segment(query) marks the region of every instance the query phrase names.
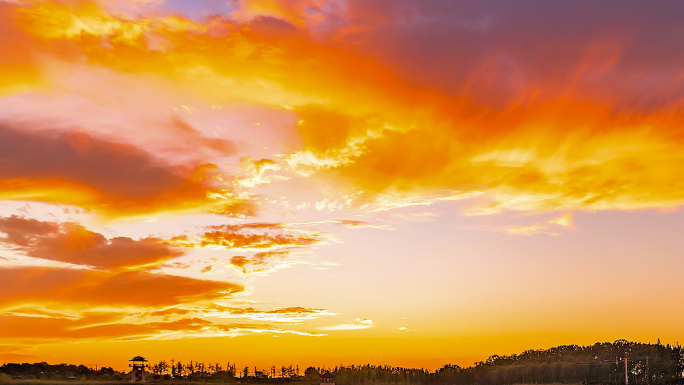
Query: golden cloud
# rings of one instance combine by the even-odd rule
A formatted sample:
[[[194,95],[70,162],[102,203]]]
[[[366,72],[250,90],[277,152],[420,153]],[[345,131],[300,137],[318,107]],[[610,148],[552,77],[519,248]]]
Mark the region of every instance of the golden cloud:
[[[245,177],[240,178],[236,178],[234,183],[236,187],[245,188],[253,188],[265,184],[269,184],[276,180],[286,180],[290,178],[277,174],[266,174],[267,171],[275,171],[280,170],[280,166],[274,161],[270,159],[261,159],[256,161],[251,159],[251,157],[244,157],[240,159],[242,164],[242,168],[246,175]]]
[[[519,210],[540,212],[578,210],[629,210],[653,208],[664,209],[680,206],[684,203],[676,167],[682,160],[681,142],[675,134],[684,117],[680,112],[666,110],[645,115],[612,113],[602,106],[565,102],[554,102],[531,107],[513,107],[506,112],[482,111],[461,115],[445,114],[443,122],[426,123],[407,132],[386,131],[380,136],[364,141],[363,148],[350,163],[345,158],[322,169],[320,176],[351,191],[363,191],[357,202],[377,207],[379,202],[388,202],[387,207],[403,207],[418,202],[428,204],[453,196],[465,198],[480,196],[479,202],[466,213],[473,215],[485,215],[507,210]],[[305,145],[325,159],[329,150],[320,151],[318,141]],[[439,192],[446,191],[430,200],[422,198]]]

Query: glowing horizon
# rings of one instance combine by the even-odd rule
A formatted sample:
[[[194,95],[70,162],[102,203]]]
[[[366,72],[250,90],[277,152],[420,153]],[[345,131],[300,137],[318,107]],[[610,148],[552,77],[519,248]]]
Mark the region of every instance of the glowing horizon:
[[[576,3],[482,3],[399,0],[0,0],[0,237],[0,360],[91,363],[116,367],[136,354],[151,359],[227,361],[263,366],[290,364],[329,366],[371,362],[433,369],[447,363],[469,365],[492,354],[511,354],[527,349],[625,339],[671,343],[681,340],[678,283],[682,266],[684,185],[680,169],[684,162],[684,77],[677,35],[683,28],[675,17],[684,4],[631,5]]]

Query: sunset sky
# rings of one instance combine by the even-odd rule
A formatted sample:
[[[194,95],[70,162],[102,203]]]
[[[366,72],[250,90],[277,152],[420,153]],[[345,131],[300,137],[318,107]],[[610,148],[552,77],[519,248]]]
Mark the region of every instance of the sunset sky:
[[[623,338],[643,342],[684,343],[684,257],[684,2],[418,0],[0,0],[0,362],[63,362],[124,368],[131,357],[232,362],[239,366],[385,364],[435,369],[446,363],[469,365],[486,357],[567,344],[586,344]]]

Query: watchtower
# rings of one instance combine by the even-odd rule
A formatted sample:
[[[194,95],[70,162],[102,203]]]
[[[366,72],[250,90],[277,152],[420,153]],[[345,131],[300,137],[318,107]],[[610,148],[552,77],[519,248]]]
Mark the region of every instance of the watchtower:
[[[146,383],[145,373],[145,369],[147,360],[140,356],[136,356],[132,359],[128,361],[133,362],[128,366],[132,368],[131,373],[131,382],[139,382]]]

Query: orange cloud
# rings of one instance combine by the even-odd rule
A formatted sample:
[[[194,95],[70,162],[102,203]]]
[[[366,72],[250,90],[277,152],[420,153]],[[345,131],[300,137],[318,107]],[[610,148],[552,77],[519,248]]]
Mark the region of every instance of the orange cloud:
[[[332,105],[356,115],[377,111],[378,103],[389,106],[396,103],[385,96],[389,91],[395,97],[410,101],[405,83],[374,63],[354,55],[298,39],[286,39],[268,38],[246,29],[236,28],[230,20],[217,17],[200,24],[175,17],[126,18],[112,16],[96,6],[90,5],[74,9],[47,2],[20,10],[20,28],[39,41],[46,41],[53,45],[65,43],[77,50],[78,56],[87,58],[89,62],[129,73],[157,74],[170,79],[193,94],[216,103],[242,101],[289,108],[311,104]],[[52,53],[61,60],[72,61],[74,59],[59,53]],[[347,86],[351,80],[360,88],[352,90]]]
[[[234,319],[295,324],[325,316],[336,315],[326,310],[292,307],[268,310],[220,305],[244,287],[228,282],[203,280],[164,274],[155,270],[165,262],[184,254],[184,250],[170,245],[168,241],[150,237],[137,240],[123,237],[107,238],[76,223],[47,222],[13,215],[0,218],[0,244],[31,257],[90,267],[98,270],[20,266],[0,268],[0,312],[3,316],[3,335],[15,340],[38,344],[67,340],[118,340],[171,339],[197,337],[235,336],[258,333],[318,336],[322,334],[275,327],[265,324],[227,324],[220,320]],[[185,244],[176,246],[234,248],[244,250],[268,250],[307,247],[322,242],[317,233],[290,229],[279,223],[251,223],[240,225],[210,226],[199,244]],[[249,274],[265,273],[297,262],[299,253],[288,251],[268,251],[254,254],[251,258],[234,257],[231,263]]]
[[[159,266],[165,261],[183,255],[182,251],[172,248],[166,243],[154,238],[148,238],[137,240],[124,237],[118,237],[107,240],[103,235],[90,231],[75,223],[61,223],[41,222],[34,219],[27,219],[13,215],[9,217],[0,217],[0,233],[6,233],[6,238],[0,238],[0,243],[17,248],[28,256],[32,257],[78,265],[83,265],[101,269],[148,269]]]
[[[5,166],[0,171],[0,198],[12,200],[31,200],[74,205],[89,209],[112,217],[129,217],[168,212],[217,211],[229,214],[250,215],[254,212],[249,201],[233,197],[224,187],[208,178],[216,168],[212,165],[201,165],[193,169],[173,167],[148,153],[130,145],[115,143],[95,138],[86,134],[61,132],[26,132],[0,124],[0,159]],[[219,140],[216,145],[225,146]],[[32,154],[42,154],[38,158]]]
[[[131,339],[154,338],[179,338],[186,332],[210,336],[212,333],[240,335],[240,331],[224,325],[218,325],[177,312],[174,320],[157,322],[151,314],[162,309],[178,306],[201,308],[214,301],[227,299],[233,294],[243,290],[242,286],[226,282],[208,281],[144,272],[111,273],[107,272],[35,267],[0,268],[0,312],[3,316],[2,336],[16,340],[32,341],[35,345],[70,339],[105,339],[118,338]],[[131,314],[149,314],[133,322],[129,319]]]
[[[243,290],[242,286],[228,282],[208,281],[168,275],[136,271],[117,273],[33,267],[0,268],[3,309],[32,304],[57,308],[81,310],[91,308],[112,308],[169,306],[184,303],[219,299]]]
[[[164,261],[183,254],[160,239],[148,238],[137,240],[119,237],[108,240],[103,236],[74,223],[43,222],[16,216],[0,218],[0,232],[6,235],[0,242],[33,257],[91,266],[104,270],[92,270],[19,266],[11,268],[0,268],[0,312],[3,316],[3,329],[0,333],[5,339],[38,345],[62,341],[172,339],[194,337],[238,336],[246,334],[291,334],[307,336],[321,336],[322,334],[276,327],[265,324],[225,324],[222,319],[242,319],[293,324],[335,314],[325,310],[294,307],[266,310],[219,305],[215,301],[226,301],[232,294],[244,290],[242,286],[227,282],[209,281],[129,269],[152,269]],[[231,227],[219,226],[215,227],[238,233],[243,230],[284,231],[279,224],[256,223]],[[263,267],[270,265],[269,258],[287,258],[287,252],[257,253],[249,263]],[[301,239],[279,235],[267,236],[269,243],[302,245]],[[261,243],[256,233],[240,242],[241,247]]]
[[[248,333],[262,333],[318,335],[302,331],[274,328],[267,325],[233,325],[206,321],[205,318],[222,319],[232,318],[299,324],[303,321],[334,314],[322,309],[311,309],[296,307],[268,310],[223,306],[215,302],[229,300],[233,294],[245,290],[242,286],[231,282],[203,280],[164,274],[157,271],[151,271],[170,259],[183,255],[183,251],[157,238],[134,239],[121,237],[108,239],[75,223],[46,222],[15,216],[0,217],[0,243],[32,257],[92,267],[100,270],[22,266],[0,268],[0,312],[5,318],[21,320],[16,323],[3,321],[7,332],[15,338],[39,339],[171,339],[187,337],[236,336]],[[256,253],[247,264],[254,265],[253,272],[281,267],[296,260],[286,252]],[[232,229],[282,230],[279,224],[257,223],[237,226]],[[295,238],[272,236],[268,242],[300,244]],[[253,234],[243,246],[253,243],[261,244],[258,234]]]

